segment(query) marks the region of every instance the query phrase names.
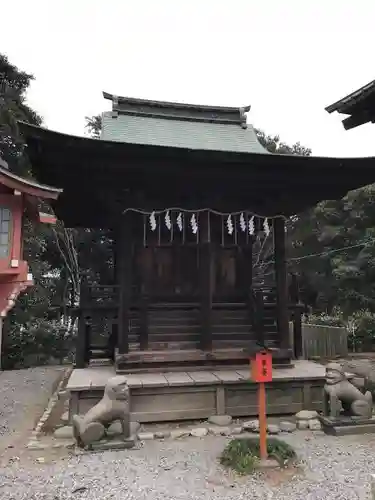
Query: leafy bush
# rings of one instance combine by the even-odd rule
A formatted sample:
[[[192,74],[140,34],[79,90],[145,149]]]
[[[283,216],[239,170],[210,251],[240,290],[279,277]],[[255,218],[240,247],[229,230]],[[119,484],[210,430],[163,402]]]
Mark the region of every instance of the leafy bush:
[[[313,325],[318,325],[340,327],[347,327],[347,322],[344,317],[342,311],[338,308],[334,308],[330,314],[324,312],[317,314],[310,314],[304,318],[304,322]]]
[[[375,314],[368,310],[358,310],[348,319],[347,326],[349,333],[348,340],[349,346],[357,350],[359,348],[364,351],[370,351],[372,350],[375,337]]]
[[[259,438],[245,438],[243,439],[235,439],[230,441],[224,450],[220,458],[220,463],[225,466],[231,468],[240,474],[249,474],[254,471],[260,458]],[[267,443],[267,448],[268,456],[274,458],[281,466],[285,466],[293,462],[296,458],[296,454],[293,448],[285,442],[275,438],[268,438]]]
[[[63,363],[64,359],[70,356],[73,350],[74,341],[74,337],[73,333],[67,330],[66,326],[56,321],[47,321],[43,319],[37,319],[31,323],[21,326],[17,324],[5,329],[3,342],[2,357],[2,369],[9,369],[26,368],[32,366],[44,365],[53,362]]]
[[[330,314],[325,312],[317,314],[310,314],[304,318],[304,322],[309,324],[339,327],[345,327],[348,332],[348,345],[351,350],[359,350],[371,351],[375,340],[375,314],[366,309],[358,310],[348,317],[344,317],[343,312],[338,308],[334,308]]]

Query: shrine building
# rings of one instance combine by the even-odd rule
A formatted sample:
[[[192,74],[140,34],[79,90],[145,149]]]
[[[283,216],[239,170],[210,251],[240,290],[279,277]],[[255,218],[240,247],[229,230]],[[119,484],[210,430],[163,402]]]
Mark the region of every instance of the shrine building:
[[[275,366],[290,367],[301,354],[301,306],[296,282],[288,274],[285,240],[286,220],[324,200],[342,198],[348,191],[375,182],[375,164],[373,158],[327,158],[271,154],[260,143],[253,127],[247,119],[251,106],[237,107],[202,106],[120,97],[104,92],[104,97],[112,102],[112,110],[102,114],[102,130],[100,139],[71,136],[28,124],[21,124],[34,174],[39,181],[62,189],[61,194],[52,201],[56,216],[69,228],[98,228],[109,231],[112,244],[111,282],[83,280],[78,314],[79,324],[76,366],[84,368],[97,356],[111,358],[118,372],[217,367],[226,367],[247,363],[250,351],[260,345],[271,349]]]

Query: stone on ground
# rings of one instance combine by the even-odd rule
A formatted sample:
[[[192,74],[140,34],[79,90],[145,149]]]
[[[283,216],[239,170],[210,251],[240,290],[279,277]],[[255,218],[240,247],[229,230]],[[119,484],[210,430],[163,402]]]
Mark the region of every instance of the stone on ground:
[[[243,429],[242,427],[238,426],[236,427],[235,427],[231,429],[231,433],[234,435],[238,435],[242,433]]]
[[[150,432],[140,432],[142,433],[138,433],[138,438],[141,440],[150,440],[154,439],[154,433]]]
[[[54,431],[54,437],[57,439],[70,439],[74,437],[73,434],[73,427],[71,426],[64,426],[59,428]]]
[[[232,421],[232,417],[229,415],[213,415],[208,418],[208,422],[212,424],[214,424],[218,426],[222,426],[224,427],[230,425]]]
[[[110,436],[117,436],[122,434],[122,429],[121,422],[119,421],[115,421],[108,427],[107,431],[107,435]],[[139,422],[130,422],[130,435],[135,435],[139,430],[141,426]]]
[[[190,432],[191,436],[198,437],[205,437],[208,433],[208,429],[206,428],[192,428]]]
[[[309,421],[307,420],[298,420],[297,423],[297,428],[300,430],[305,430],[309,428]]]
[[[259,432],[259,420],[251,420],[243,423],[243,426],[244,430],[252,432]]]
[[[157,439],[162,439],[169,438],[170,436],[170,431],[166,430],[161,430],[163,431],[156,431],[154,434],[154,438]]]
[[[297,420],[307,420],[316,419],[318,415],[317,411],[307,410],[302,410],[295,415],[295,416]]]
[[[308,421],[308,425],[310,430],[321,430],[321,422],[317,419],[313,419]]]
[[[70,412],[66,411],[62,414],[61,419],[61,421],[65,424],[67,424],[69,421],[69,413]]]
[[[227,436],[231,434],[231,429],[228,427],[214,426],[216,427],[209,427],[208,430],[210,434],[218,436],[220,435]]]
[[[177,439],[186,437],[190,435],[190,431],[186,429],[173,429],[170,434],[172,439]]]
[[[279,425],[281,433],[282,432],[286,432],[290,433],[295,431],[297,427],[295,423],[286,421],[282,421]]]
[[[270,434],[279,434],[280,432],[280,427],[276,424],[268,424],[267,427],[267,432]]]

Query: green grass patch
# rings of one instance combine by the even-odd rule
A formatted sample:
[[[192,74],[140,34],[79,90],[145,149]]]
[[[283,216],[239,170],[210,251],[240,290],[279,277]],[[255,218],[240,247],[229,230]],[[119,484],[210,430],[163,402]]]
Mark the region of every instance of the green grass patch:
[[[241,475],[249,474],[253,473],[260,459],[259,438],[254,438],[232,439],[225,448],[220,457],[220,463],[224,466],[231,468]],[[289,466],[296,458],[296,454],[293,448],[285,442],[276,438],[271,437],[267,439],[267,449],[269,458],[275,459],[281,467]]]

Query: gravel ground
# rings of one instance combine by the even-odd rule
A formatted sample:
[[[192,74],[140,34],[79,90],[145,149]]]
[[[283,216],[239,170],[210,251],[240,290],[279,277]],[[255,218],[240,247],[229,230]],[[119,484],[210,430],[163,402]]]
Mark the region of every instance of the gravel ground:
[[[15,446],[17,439],[24,437],[25,433],[31,431],[42,414],[50,397],[53,390],[53,386],[62,370],[60,367],[39,367],[30,369],[0,372],[0,454],[10,445]]]
[[[144,500],[267,500],[370,500],[369,477],[375,470],[375,435],[342,437],[338,438],[325,436],[321,433],[301,432],[285,436],[285,440],[295,447],[301,462],[300,470],[289,473],[273,471],[261,476],[237,477],[221,468],[217,460],[228,439],[223,437],[188,438],[180,441],[147,441],[140,449],[73,456],[45,451],[27,452],[24,447],[35,422],[43,411],[59,373],[59,368],[49,367],[0,373],[0,452],[3,465],[0,465],[0,500],[64,500],[68,499],[89,500]]]
[[[297,451],[302,460],[302,471],[286,477],[281,472],[278,477],[268,472],[267,477],[236,477],[218,466],[217,458],[226,443],[226,438],[208,436],[202,439],[190,438],[180,441],[150,441],[138,450],[79,455],[57,460],[54,464],[35,464],[26,468],[16,461],[4,469],[0,469],[0,498],[6,500],[59,500],[68,499],[113,500],[142,499],[155,500],[261,500],[271,499],[284,500],[369,500],[369,474],[375,471],[374,436],[341,437],[337,438],[316,434],[300,432],[284,437]]]

